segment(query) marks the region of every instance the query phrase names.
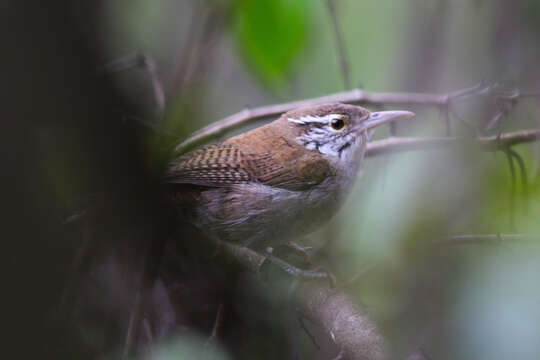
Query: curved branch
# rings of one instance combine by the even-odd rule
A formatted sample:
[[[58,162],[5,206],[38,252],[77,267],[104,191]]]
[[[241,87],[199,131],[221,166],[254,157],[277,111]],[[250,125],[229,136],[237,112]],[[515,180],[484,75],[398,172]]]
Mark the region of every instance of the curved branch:
[[[528,94],[522,95],[516,90],[512,91],[509,95],[504,93],[501,95],[496,84],[491,86],[480,83],[472,87],[444,94],[414,93],[370,92],[358,89],[337,93],[315,98],[259,107],[238,112],[199,130],[187,139],[176,146],[175,151],[182,153],[214,138],[221,136],[227,132],[253,121],[277,116],[283,113],[297,108],[334,102],[357,104],[385,105],[383,104],[432,106],[448,109],[452,114],[457,115],[450,106],[456,103],[469,100],[475,97],[488,96],[494,96],[501,101],[516,103],[519,97],[527,97]]]
[[[303,316],[322,326],[340,350],[341,359],[386,359],[388,355],[387,345],[376,326],[368,316],[347,294],[330,288],[327,282],[315,281],[317,282],[304,282],[297,292],[296,299]]]
[[[303,316],[320,325],[332,339],[340,350],[343,359],[353,360],[358,359],[381,360],[387,358],[388,350],[383,338],[374,323],[362,309],[345,293],[330,287],[329,281],[304,281],[295,292],[295,302]],[[219,245],[222,250],[221,255],[226,261],[235,265],[246,271],[257,274],[264,260],[263,256],[247,248],[221,241]]]
[[[227,117],[199,130],[175,148],[177,152],[183,153],[202,143],[222,135],[226,132],[252,121],[272,117],[297,108],[327,103],[337,102],[353,104],[371,104],[375,105],[388,104],[415,105],[425,105],[440,106],[446,104],[450,99],[454,97],[454,93],[440,95],[424,93],[385,93],[369,92],[359,89],[352,90],[333,94],[321,97],[253,108],[244,110]]]

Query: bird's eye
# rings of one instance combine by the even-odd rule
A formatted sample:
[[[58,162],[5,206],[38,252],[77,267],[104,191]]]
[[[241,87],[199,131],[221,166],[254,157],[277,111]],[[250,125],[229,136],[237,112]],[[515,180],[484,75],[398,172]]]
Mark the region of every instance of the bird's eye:
[[[338,131],[343,129],[345,126],[345,121],[341,118],[334,118],[330,120],[330,125],[332,128],[333,129]]]

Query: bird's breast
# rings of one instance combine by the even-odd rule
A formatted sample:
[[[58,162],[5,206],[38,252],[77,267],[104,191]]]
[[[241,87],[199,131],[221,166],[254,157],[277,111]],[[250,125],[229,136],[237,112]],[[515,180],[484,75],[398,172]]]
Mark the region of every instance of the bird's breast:
[[[270,246],[286,242],[308,234],[327,222],[338,210],[342,202],[343,198],[338,185],[330,178],[308,190],[295,191],[254,183],[242,184],[227,188],[210,188],[200,191],[196,203],[190,203],[194,207],[191,212],[191,222],[209,236],[249,246],[256,247]]]

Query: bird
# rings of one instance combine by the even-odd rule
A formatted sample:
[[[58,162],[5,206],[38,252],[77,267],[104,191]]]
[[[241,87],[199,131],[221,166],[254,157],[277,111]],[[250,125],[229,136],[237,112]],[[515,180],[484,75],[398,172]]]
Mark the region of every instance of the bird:
[[[212,143],[173,158],[168,165],[165,176],[169,196],[180,217],[200,230],[209,238],[229,242],[254,249],[260,249],[282,245],[309,234],[327,222],[336,214],[350,192],[356,180],[365,155],[367,145],[377,126],[413,116],[410,111],[390,111],[372,112],[360,106],[338,103],[329,103],[298,108],[285,113],[272,122],[222,141]]]

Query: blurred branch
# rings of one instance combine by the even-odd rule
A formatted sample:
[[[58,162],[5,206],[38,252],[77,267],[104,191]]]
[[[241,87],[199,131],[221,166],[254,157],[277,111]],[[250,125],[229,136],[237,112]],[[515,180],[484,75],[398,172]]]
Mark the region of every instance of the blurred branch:
[[[339,359],[385,359],[388,355],[387,345],[375,325],[363,310],[345,293],[331,288],[324,282],[306,282],[302,283],[297,292],[296,299],[300,310],[303,315],[323,327],[340,350]]]
[[[122,359],[130,358],[133,354],[142,321],[144,311],[144,307],[148,304],[162,262],[166,239],[163,237],[155,239],[151,239],[146,242],[147,249],[143,252],[142,267],[137,291],[130,313],[123,350]]]
[[[219,333],[223,325],[223,310],[224,306],[223,301],[220,301],[217,310],[213,328],[210,337],[206,340],[205,345],[205,350],[209,350],[212,346],[215,346],[215,344],[218,340]]]
[[[437,241],[436,240],[436,244],[441,245],[458,245],[483,244],[489,244],[512,241],[540,241],[540,235],[522,234],[478,234],[476,235],[466,235],[450,236]]]
[[[520,170],[520,174],[522,182],[523,200],[523,208],[526,213],[528,210],[528,199],[527,194],[528,196],[528,177],[526,168],[525,163],[522,157],[517,152],[510,148],[508,148],[507,153],[515,159],[518,165]]]
[[[540,140],[540,129],[530,129],[504,133],[499,136],[480,137],[476,138],[452,137],[429,137],[421,138],[393,137],[382,140],[372,142],[368,144],[366,156],[374,156],[391,153],[432,149],[439,149],[445,147],[452,147],[466,144],[477,145],[486,151],[491,151],[504,150],[518,144],[533,142]]]
[[[144,333],[148,344],[147,349],[147,354],[146,358],[149,360],[153,360],[154,358],[153,350],[154,342],[154,337],[152,333],[152,329],[149,320],[145,317],[143,320]]]
[[[351,79],[350,75],[349,66],[346,55],[343,37],[340,27],[337,14],[336,8],[334,4],[335,0],[327,0],[327,5],[333,28],[335,36],[336,44],[339,56],[341,69],[345,87],[347,89],[351,89]]]
[[[137,52],[112,61],[104,65],[99,71],[101,73],[112,73],[119,72],[135,68],[144,68],[149,74],[154,94],[154,100],[155,98],[159,119],[163,116],[165,109],[165,95],[162,83],[157,71],[156,65],[153,59],[149,56]]]
[[[451,106],[459,102],[468,101],[477,97],[493,96],[500,102],[515,102],[521,95],[516,91],[499,94],[500,90],[496,84],[491,86],[479,84],[472,87],[444,94],[418,93],[402,93],[370,92],[358,89],[337,93],[321,97],[259,107],[251,109],[247,109],[227,117],[197,131],[190,137],[178,145],[175,150],[181,154],[203,143],[220,136],[229,131],[253,121],[276,116],[297,108],[335,102],[354,104],[362,104],[381,105],[388,104],[434,106],[443,109],[448,109],[450,113],[455,114]]]
[[[208,67],[216,57],[213,53],[215,52],[217,43],[223,33],[223,28],[226,23],[228,14],[226,8],[220,5],[216,2],[209,6],[203,2],[193,1],[193,6],[192,13],[190,17],[191,21],[186,38],[185,44],[179,48],[178,60],[172,75],[172,87],[170,93],[170,97],[176,101],[181,98],[191,85],[201,81],[204,76],[208,74]]]
[[[340,350],[341,358],[350,360],[359,359],[368,359],[372,360],[385,359],[387,355],[387,350],[385,342],[375,325],[363,310],[345,293],[331,287],[328,281],[303,281],[295,292],[295,300],[301,314],[315,323],[323,327],[325,331],[335,343]],[[265,257],[247,248],[226,242],[219,242],[221,250],[220,256],[243,270],[258,275],[261,264],[265,261]]]
[[[347,295],[343,292],[331,287],[327,281],[305,281],[296,289],[295,301],[301,314],[322,327],[340,350],[340,359],[386,359],[388,349],[379,331],[363,310]],[[219,242],[222,251],[219,256],[223,259],[243,270],[257,275],[265,257],[250,249],[226,242]],[[450,245],[496,243],[504,241],[540,241],[540,236],[524,234],[484,234],[482,235],[466,235],[450,236],[436,242],[437,245]]]
[[[511,190],[509,194],[509,224],[512,231],[516,231],[515,222],[515,206],[516,184],[516,174],[515,170],[514,159],[508,150],[505,153],[509,167],[511,178]]]

